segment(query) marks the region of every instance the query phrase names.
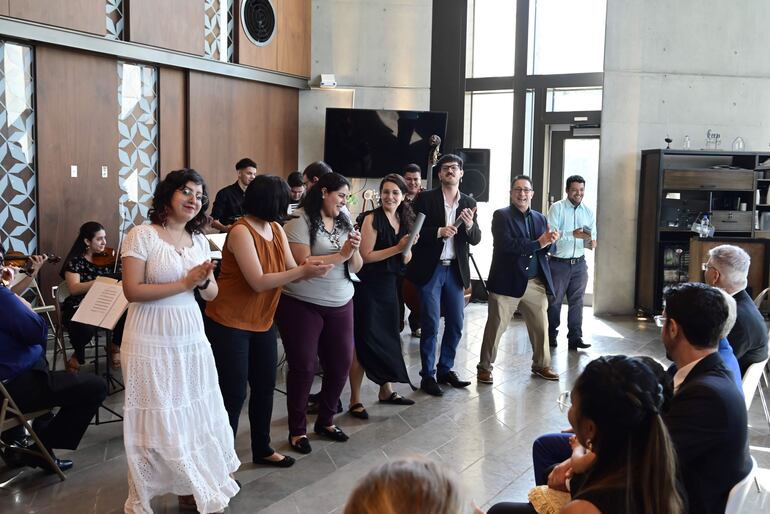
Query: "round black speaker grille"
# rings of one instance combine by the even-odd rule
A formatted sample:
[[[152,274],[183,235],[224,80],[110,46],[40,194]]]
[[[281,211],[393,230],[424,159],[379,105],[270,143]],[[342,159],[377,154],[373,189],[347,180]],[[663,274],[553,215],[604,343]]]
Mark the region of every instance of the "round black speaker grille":
[[[474,168],[466,167],[460,185],[460,190],[464,193],[472,197],[478,201],[485,201],[488,196],[488,186],[487,181],[483,173],[479,170]]]
[[[244,30],[247,36],[252,42],[258,46],[265,46],[269,44],[275,35],[276,29],[276,18],[274,8],[270,0],[243,0],[241,6],[241,19]]]

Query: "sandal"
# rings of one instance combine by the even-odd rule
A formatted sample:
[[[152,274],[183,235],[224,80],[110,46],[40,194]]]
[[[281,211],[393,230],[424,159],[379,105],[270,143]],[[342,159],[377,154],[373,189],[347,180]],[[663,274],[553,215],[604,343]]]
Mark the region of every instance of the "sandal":
[[[79,373],[80,364],[77,358],[73,355],[70,359],[69,358],[65,364],[66,370],[70,373],[75,374]]]
[[[397,405],[412,405],[415,403],[412,399],[405,398],[394,391],[387,399],[379,399],[380,404],[381,403]]]
[[[362,403],[357,403],[350,406],[347,413],[356,418],[360,419],[365,420],[369,419],[369,415]]]
[[[117,370],[121,368],[121,364],[120,347],[112,344],[109,351],[110,355],[110,364],[112,369]]]

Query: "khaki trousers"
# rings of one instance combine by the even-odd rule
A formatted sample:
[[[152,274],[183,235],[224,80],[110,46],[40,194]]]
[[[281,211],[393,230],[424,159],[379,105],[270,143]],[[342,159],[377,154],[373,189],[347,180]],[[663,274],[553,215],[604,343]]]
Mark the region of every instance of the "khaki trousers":
[[[551,358],[547,338],[547,317],[548,301],[544,284],[538,279],[530,279],[523,296],[518,298],[489,292],[488,303],[488,317],[484,332],[478,369],[491,371],[496,358],[498,346],[501,337],[506,330],[514,313],[518,308],[524,319],[533,351],[533,368],[544,368],[549,367]]]

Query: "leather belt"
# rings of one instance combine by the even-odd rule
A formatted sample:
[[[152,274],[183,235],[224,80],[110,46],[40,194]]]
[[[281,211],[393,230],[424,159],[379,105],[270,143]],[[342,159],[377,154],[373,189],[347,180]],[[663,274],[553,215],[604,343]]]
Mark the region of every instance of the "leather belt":
[[[452,259],[442,259],[444,260],[440,260],[439,263],[442,266],[451,266],[453,261]]]
[[[583,262],[586,258],[583,256],[575,258],[561,258],[550,255],[550,259],[559,262],[569,263],[569,264],[573,265],[577,263]]]

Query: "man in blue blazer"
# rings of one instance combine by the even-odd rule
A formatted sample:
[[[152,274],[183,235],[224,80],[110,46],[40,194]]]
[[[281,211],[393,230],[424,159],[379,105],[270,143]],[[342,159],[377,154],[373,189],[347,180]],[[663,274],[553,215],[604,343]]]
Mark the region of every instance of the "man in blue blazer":
[[[547,380],[558,380],[558,375],[551,369],[547,333],[548,294],[554,290],[546,249],[559,238],[558,230],[551,230],[544,215],[530,208],[534,192],[531,180],[526,176],[521,175],[514,178],[511,190],[511,206],[493,212],[492,231],[494,241],[493,256],[487,283],[489,293],[488,306],[488,317],[484,332],[480,360],[477,366],[477,378],[480,383],[493,384],[492,371],[499,342],[517,308],[524,317],[533,351],[532,373]]]

